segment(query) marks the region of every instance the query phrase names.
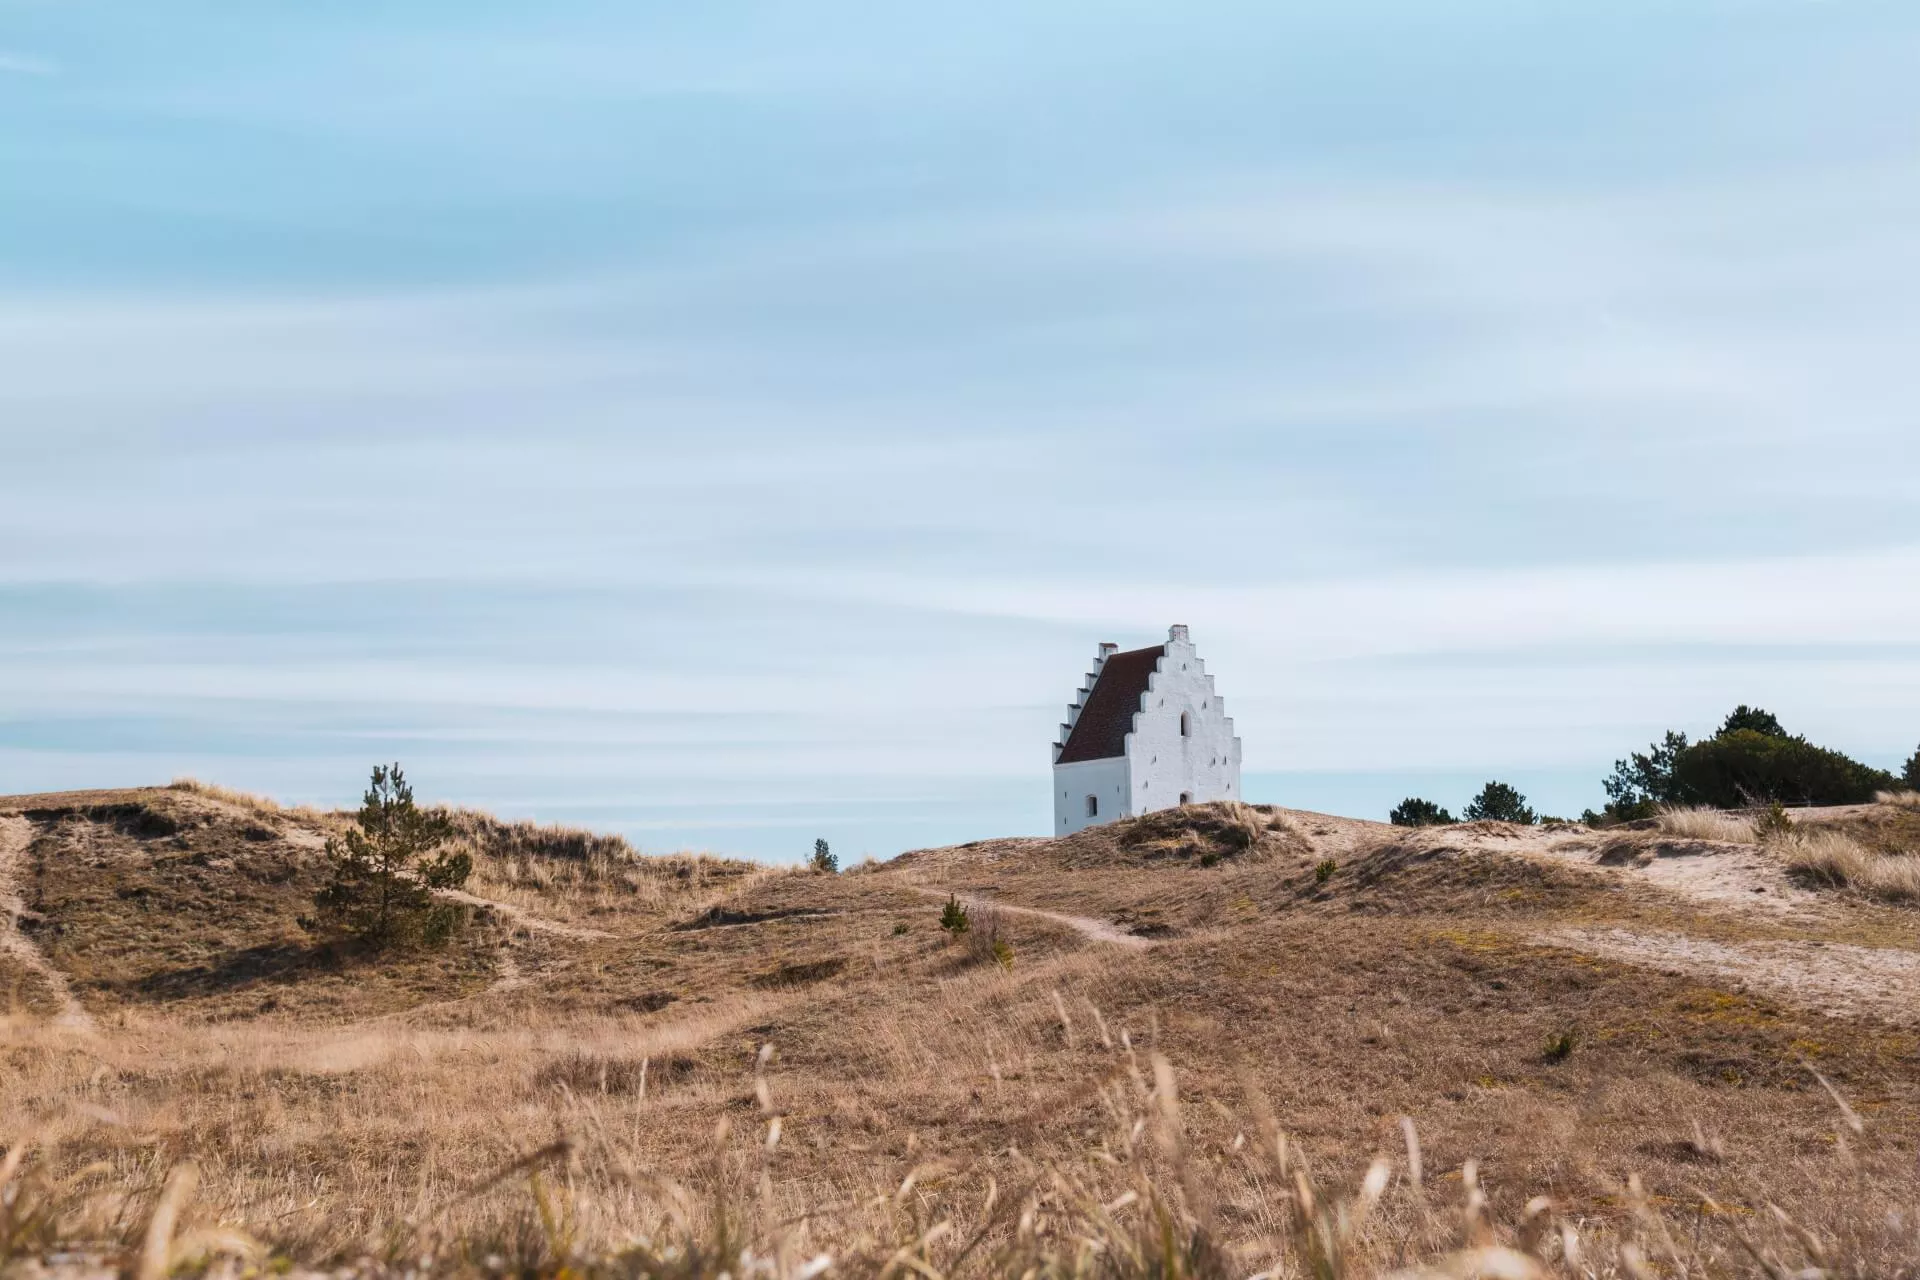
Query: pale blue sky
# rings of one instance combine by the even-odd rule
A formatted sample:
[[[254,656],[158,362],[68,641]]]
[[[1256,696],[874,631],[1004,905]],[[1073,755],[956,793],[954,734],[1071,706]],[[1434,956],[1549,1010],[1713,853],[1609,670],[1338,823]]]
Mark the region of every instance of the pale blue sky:
[[[350,801],[374,759],[401,758],[426,795],[628,831],[644,843],[799,857],[821,833],[849,856],[1048,826],[1047,743],[1097,640],[1145,644],[1189,622],[1245,738],[1249,796],[1373,816],[1411,790],[1457,806],[1484,777],[1512,778],[1553,811],[1596,803],[1609,761],[1670,727],[1706,729],[1735,701],[1761,702],[1818,739],[1893,765],[1920,741],[1920,8],[1895,2],[1025,3],[140,5],[0,0],[0,792],[198,775],[299,800]]]

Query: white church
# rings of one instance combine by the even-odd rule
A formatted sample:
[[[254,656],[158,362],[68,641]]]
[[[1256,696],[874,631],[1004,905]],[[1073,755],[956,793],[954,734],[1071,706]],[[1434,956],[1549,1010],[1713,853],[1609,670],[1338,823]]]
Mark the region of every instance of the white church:
[[[1121,653],[1110,643],[1100,644],[1093,670],[1086,677],[1053,746],[1054,834],[1064,835],[1110,821],[1185,804],[1240,798],[1241,744],[1184,625],[1174,625],[1165,644]]]

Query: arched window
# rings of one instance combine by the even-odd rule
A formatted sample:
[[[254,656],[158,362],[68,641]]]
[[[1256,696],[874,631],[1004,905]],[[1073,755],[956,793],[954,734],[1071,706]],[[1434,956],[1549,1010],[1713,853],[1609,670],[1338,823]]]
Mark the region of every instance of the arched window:
[[[1184,806],[1191,804],[1191,793],[1181,792],[1179,798],[1179,805]]]
[[[1182,738],[1190,736],[1191,725],[1189,713],[1183,711],[1180,716],[1179,727]]]

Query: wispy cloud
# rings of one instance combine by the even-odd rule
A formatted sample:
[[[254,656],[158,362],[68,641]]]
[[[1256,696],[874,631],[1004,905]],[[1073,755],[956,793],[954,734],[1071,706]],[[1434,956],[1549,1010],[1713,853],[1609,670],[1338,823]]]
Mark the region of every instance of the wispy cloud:
[[[52,77],[60,74],[62,69],[59,64],[51,60],[13,51],[0,49],[0,74],[9,74],[40,77]]]
[[[1920,187],[1890,124],[1917,93],[1903,63],[1920,20],[1881,6],[1841,6],[1820,41],[1774,6],[1666,6],[1659,31],[1568,13],[1513,31],[1506,5],[1206,6],[1173,22],[1160,7],[991,0],[953,21],[857,0],[740,15],[692,5],[662,15],[558,0],[531,18],[424,6],[370,25],[313,5],[183,32],[184,61],[152,59],[141,28],[71,5],[16,42],[88,52],[89,94],[16,91],[26,128],[0,131],[0,165],[46,176],[0,218],[0,599],[0,755],[19,749],[18,785],[75,780],[138,756],[154,774],[206,769],[307,795],[389,741],[497,803],[527,777],[588,767],[605,795],[694,784],[711,813],[809,774],[887,774],[953,797],[963,776],[1039,779],[1058,713],[1096,639],[1148,642],[1173,620],[1193,624],[1247,740],[1249,768],[1477,768],[1482,762],[1573,761],[1584,805],[1604,764],[1646,736],[1757,699],[1836,744],[1879,751],[1920,718],[1915,529],[1920,490],[1910,352],[1920,345]],[[0,51],[0,73],[57,76],[53,62]],[[1409,21],[1461,26],[1456,39],[1407,39]],[[1022,824],[968,812],[949,837]]]

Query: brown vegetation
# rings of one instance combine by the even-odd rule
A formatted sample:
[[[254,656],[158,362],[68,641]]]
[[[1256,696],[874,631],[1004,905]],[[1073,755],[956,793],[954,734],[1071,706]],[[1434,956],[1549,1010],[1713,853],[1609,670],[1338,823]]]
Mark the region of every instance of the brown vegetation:
[[[1683,838],[1734,843],[1756,843],[1757,836],[1753,819],[1745,815],[1698,807],[1671,807],[1661,811],[1655,820],[1660,831]]]
[[[472,856],[475,870],[468,888],[477,895],[567,919],[588,919],[600,916],[658,916],[708,905],[770,873],[752,862],[694,854],[642,855],[623,838],[564,826],[502,821],[489,815],[466,810],[451,811],[458,846]]]
[[[166,1267],[243,1235],[300,1262],[437,1270],[799,1275],[821,1254],[850,1274],[1363,1275],[1428,1264],[1491,1274],[1731,1274],[1756,1269],[1751,1248],[1781,1265],[1890,1275],[1920,1259],[1920,1030],[1734,989],[1682,966],[1644,967],[1544,941],[1558,928],[1659,928],[1727,940],[1790,926],[1706,908],[1635,880],[1632,863],[1575,865],[1529,855],[1527,840],[1599,849],[1590,833],[1397,829],[1305,814],[1200,805],[1059,840],[985,841],[837,876],[770,873],[712,860],[660,862],[581,838],[470,820],[477,895],[512,900],[452,952],[373,965],[351,954],[277,956],[316,871],[313,830],[184,790],[0,803],[32,829],[16,873],[32,942],[68,975],[96,1030],[56,1026],[31,1002],[0,1026],[0,1111],[14,1192],[0,1221],[0,1255],[89,1243],[109,1265]],[[1808,893],[1830,916],[1794,918],[1794,937],[1842,936],[1912,912]],[[948,893],[983,905],[1011,967],[938,928]],[[198,1172],[166,1232],[149,1230],[169,1170]],[[530,921],[592,919],[594,930],[560,935]],[[1655,848],[1669,832],[1606,833]]]
[[[1789,868],[1816,883],[1854,889],[1876,898],[1894,901],[1920,901],[1920,855],[1904,853],[1887,854],[1869,848],[1840,830],[1812,830],[1791,832],[1775,843]]]

